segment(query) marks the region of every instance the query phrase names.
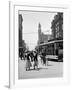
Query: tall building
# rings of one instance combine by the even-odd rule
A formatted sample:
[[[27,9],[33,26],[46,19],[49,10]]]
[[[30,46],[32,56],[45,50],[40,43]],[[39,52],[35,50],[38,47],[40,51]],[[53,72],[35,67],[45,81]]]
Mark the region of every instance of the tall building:
[[[44,34],[41,30],[41,24],[39,22],[38,29],[38,44],[43,43],[46,41],[48,41],[48,35]]]
[[[26,49],[26,44],[24,39],[23,41],[22,30],[22,25],[23,19],[21,14],[19,14],[19,55],[22,55],[23,53]]]
[[[23,19],[21,14],[19,14],[19,47],[22,47],[22,41],[23,43],[22,38],[22,25]]]
[[[63,38],[63,13],[57,13],[59,14],[55,15],[54,20],[52,22],[52,27],[51,25],[53,39],[58,38]]]
[[[41,29],[41,24],[39,22],[38,29],[38,43],[39,45],[42,41],[42,39],[41,32],[42,34]]]
[[[39,22],[38,29],[38,44],[45,43],[43,42],[48,42],[48,40],[49,40],[51,35],[47,34],[44,34],[41,30],[41,24]]]

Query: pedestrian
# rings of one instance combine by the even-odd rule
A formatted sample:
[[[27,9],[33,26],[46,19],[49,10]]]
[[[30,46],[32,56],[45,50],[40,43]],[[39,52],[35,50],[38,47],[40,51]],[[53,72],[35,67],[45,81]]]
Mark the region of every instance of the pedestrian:
[[[44,52],[42,54],[43,64],[46,65],[46,57],[45,59],[46,56]]]
[[[34,71],[36,66],[38,70],[38,61],[37,56],[37,52],[34,51],[34,63],[33,67],[34,65]]]
[[[42,66],[42,60],[40,54],[38,56],[38,68],[41,68]]]
[[[29,70],[30,70],[31,64],[30,60],[30,56],[28,52],[25,57],[25,65],[26,71]]]

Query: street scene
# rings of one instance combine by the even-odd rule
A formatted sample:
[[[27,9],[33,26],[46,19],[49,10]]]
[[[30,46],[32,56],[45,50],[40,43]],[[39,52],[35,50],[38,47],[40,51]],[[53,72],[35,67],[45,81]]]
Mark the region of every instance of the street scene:
[[[62,77],[63,75],[63,13],[61,12],[45,12],[29,11],[19,11],[19,15],[18,13],[19,19],[18,21],[19,25],[19,46],[18,51],[19,49],[18,66],[18,79],[24,79],[41,78],[51,78]]]

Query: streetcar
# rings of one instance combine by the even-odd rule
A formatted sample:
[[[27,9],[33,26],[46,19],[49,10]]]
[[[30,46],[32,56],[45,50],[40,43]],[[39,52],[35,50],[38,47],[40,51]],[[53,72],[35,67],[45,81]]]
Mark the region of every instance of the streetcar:
[[[59,61],[63,62],[63,39],[57,39],[53,40],[50,40],[46,43],[39,44],[39,52],[44,52],[46,55],[46,57],[48,60]]]

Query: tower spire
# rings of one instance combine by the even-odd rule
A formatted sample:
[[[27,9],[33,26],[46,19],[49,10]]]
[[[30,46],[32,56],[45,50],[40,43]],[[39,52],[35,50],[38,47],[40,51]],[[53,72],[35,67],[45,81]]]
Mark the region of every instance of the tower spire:
[[[41,32],[42,34],[41,29],[41,25],[39,21],[38,28],[38,37],[39,41],[38,39],[38,43],[39,45],[42,38]]]
[[[41,25],[39,21],[38,29],[41,30]]]

